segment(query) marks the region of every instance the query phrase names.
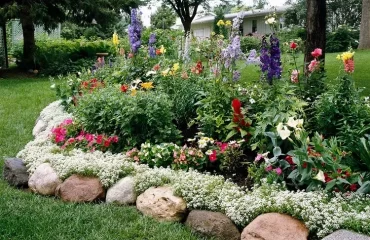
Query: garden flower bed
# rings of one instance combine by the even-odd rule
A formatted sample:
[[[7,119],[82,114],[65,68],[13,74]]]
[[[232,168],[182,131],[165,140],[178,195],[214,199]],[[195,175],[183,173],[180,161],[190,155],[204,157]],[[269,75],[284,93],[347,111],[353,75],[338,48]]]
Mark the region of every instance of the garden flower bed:
[[[230,40],[218,35],[202,42],[186,40],[184,53],[168,55],[166,48],[175,53],[176,43],[153,33],[147,36],[148,44],[143,46],[142,29],[134,11],[129,29],[131,49],[120,49],[118,37],[114,36],[115,49],[122,54],[107,66],[100,62],[91,70],[69,76],[53,85],[60,100],[51,104],[42,111],[33,131],[35,137],[17,156],[23,160],[30,175],[28,185],[33,191],[45,195],[57,195],[66,201],[79,202],[102,201],[136,205],[143,214],[162,220],[183,221],[189,210],[208,210],[207,214],[191,211],[188,218],[195,219],[194,215],[208,216],[206,222],[221,217],[237,236],[243,227],[241,238],[246,240],[248,235],[260,235],[254,227],[264,223],[271,226],[285,221],[291,232],[279,234],[282,239],[306,239],[309,231],[311,237],[323,237],[340,228],[370,234],[370,203],[368,194],[370,190],[370,142],[368,138],[370,113],[368,99],[360,97],[353,83],[354,53],[351,49],[337,57],[343,64],[338,85],[332,87],[327,83],[323,69],[320,49],[312,49],[313,60],[307,65],[307,75],[301,74],[296,61],[300,46],[294,42],[288,43],[292,68],[286,71],[282,68],[280,43],[278,33],[263,37],[260,57],[255,50],[248,56],[241,50],[239,31],[240,15],[226,29],[230,34]],[[240,61],[248,64],[261,64],[261,79],[252,83],[240,78]],[[274,31],[277,23],[271,15],[267,22]],[[195,228],[196,223],[186,223]],[[173,203],[174,207],[168,207],[168,202]],[[292,232],[300,233],[292,238]],[[232,234],[221,229],[221,233]]]

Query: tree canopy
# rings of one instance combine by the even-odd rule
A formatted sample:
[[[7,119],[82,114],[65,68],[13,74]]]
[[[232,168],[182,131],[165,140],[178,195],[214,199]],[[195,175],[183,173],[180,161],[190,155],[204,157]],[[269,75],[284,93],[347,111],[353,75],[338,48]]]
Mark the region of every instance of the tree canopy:
[[[162,4],[151,17],[151,24],[154,28],[163,29],[168,29],[175,24],[176,20],[176,15],[170,7],[165,4]]]

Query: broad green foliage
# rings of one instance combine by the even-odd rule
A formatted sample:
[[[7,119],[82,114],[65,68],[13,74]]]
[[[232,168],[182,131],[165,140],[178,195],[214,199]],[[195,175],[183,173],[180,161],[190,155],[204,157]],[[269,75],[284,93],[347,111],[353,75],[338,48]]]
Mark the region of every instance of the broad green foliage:
[[[149,91],[145,92],[138,91],[137,96],[132,96],[126,93],[120,92],[118,88],[108,87],[86,95],[79,99],[77,105],[73,110],[77,119],[79,119],[87,131],[94,133],[94,132],[119,135],[120,143],[123,148],[127,146],[137,146],[147,141],[155,143],[169,142],[173,141],[176,142],[180,135],[173,122],[174,117],[171,111],[172,103],[166,94],[153,92]]]

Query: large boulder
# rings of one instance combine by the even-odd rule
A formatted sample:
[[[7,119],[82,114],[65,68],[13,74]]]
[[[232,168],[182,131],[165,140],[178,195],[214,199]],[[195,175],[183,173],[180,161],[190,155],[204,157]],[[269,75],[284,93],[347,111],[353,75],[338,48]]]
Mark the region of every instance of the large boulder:
[[[34,192],[44,195],[54,195],[55,193],[55,189],[56,189],[58,185],[62,183],[62,181],[58,176],[54,169],[53,169],[49,163],[44,163],[39,166],[38,166],[34,172],[31,176],[28,182],[29,188]]]
[[[138,196],[136,203],[137,209],[145,215],[150,216],[160,221],[181,221],[185,216],[187,208],[186,202],[182,198],[175,196],[171,188],[166,186],[160,187],[152,187],[146,190],[145,192]]]
[[[74,202],[91,202],[104,199],[105,195],[104,189],[99,179],[95,177],[88,177],[77,175],[72,175],[63,182],[56,190],[56,195],[60,197],[63,201]]]
[[[240,234],[238,230],[231,220],[225,215],[221,213],[217,212],[206,211],[200,210],[194,210],[189,213],[185,224],[190,227],[197,232],[203,235],[211,237],[216,237],[217,239],[228,240],[240,240]]]
[[[323,240],[370,240],[370,236],[368,236],[356,233],[351,231],[345,230],[338,230],[322,239]]]
[[[22,159],[14,158],[7,158],[9,159],[5,159],[3,171],[3,178],[12,186],[18,187],[21,188],[27,188],[28,186],[29,174],[25,165]]]
[[[106,197],[106,202],[109,203],[116,203],[126,205],[135,203],[137,197],[135,191],[135,185],[134,178],[129,176],[120,180],[110,188],[108,189]]]
[[[276,213],[268,213],[259,216],[255,219],[246,227],[244,229],[241,235],[241,240],[298,240],[307,240],[309,232],[307,228],[303,223],[292,217],[287,215]]]

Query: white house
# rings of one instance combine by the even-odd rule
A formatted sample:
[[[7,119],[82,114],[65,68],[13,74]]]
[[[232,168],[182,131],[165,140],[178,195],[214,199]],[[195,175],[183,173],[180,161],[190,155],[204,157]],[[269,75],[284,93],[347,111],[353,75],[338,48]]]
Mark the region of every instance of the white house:
[[[243,12],[243,17],[244,15],[243,22],[241,29],[244,36],[250,33],[256,33],[263,34],[270,33],[271,31],[270,27],[265,24],[265,17],[275,12],[277,16],[281,26],[281,28],[284,23],[283,15],[290,6],[283,6],[279,7],[276,7],[272,9],[266,9],[247,11]],[[214,14],[208,14],[210,15],[203,16],[196,19],[192,22],[192,26],[191,28],[194,36],[200,38],[209,38],[213,30],[213,23],[215,18]],[[225,20],[231,20],[240,14],[238,13],[225,14]]]

